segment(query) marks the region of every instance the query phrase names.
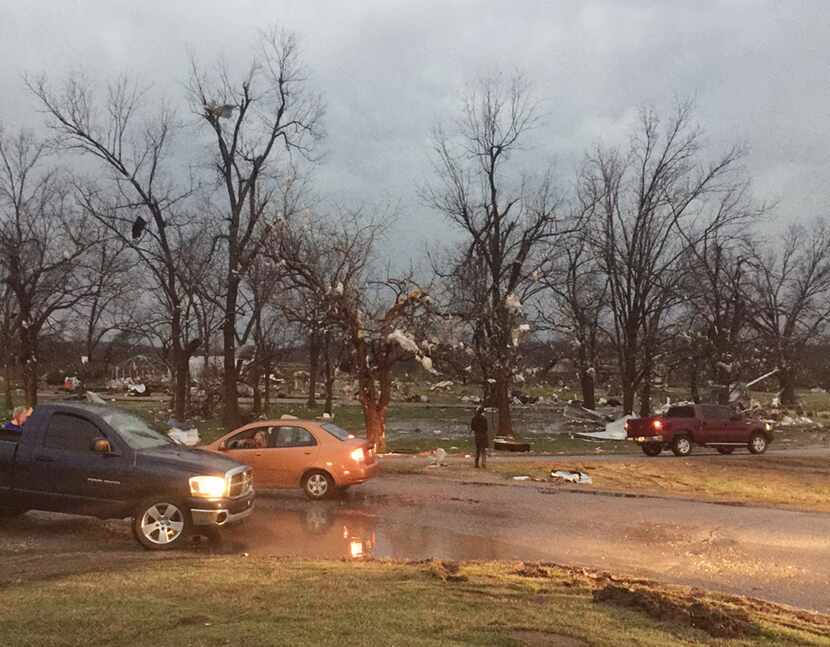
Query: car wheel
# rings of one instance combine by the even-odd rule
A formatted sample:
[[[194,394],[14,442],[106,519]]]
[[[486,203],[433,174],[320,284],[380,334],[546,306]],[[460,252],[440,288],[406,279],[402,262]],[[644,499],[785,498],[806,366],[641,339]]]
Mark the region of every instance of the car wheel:
[[[641,446],[642,451],[648,456],[652,457],[657,456],[662,452],[663,447],[661,443],[643,443]]]
[[[154,550],[169,550],[179,546],[190,533],[192,524],[190,512],[180,504],[171,500],[157,499],[151,499],[138,506],[132,522],[133,533],[138,542],[147,549]]]
[[[334,491],[335,485],[332,479],[327,473],[320,471],[314,471],[305,476],[303,483],[303,489],[306,495],[309,499],[316,500],[324,499]]]
[[[768,444],[768,440],[766,436],[759,432],[755,432],[751,437],[748,446],[750,452],[754,454],[762,454],[766,451]]]
[[[681,457],[688,456],[692,450],[692,443],[688,436],[684,435],[679,435],[674,437],[672,444],[672,450],[675,456]]]
[[[733,447],[718,447],[716,448],[718,452],[719,453],[723,455],[728,455],[733,453],[735,448]]]

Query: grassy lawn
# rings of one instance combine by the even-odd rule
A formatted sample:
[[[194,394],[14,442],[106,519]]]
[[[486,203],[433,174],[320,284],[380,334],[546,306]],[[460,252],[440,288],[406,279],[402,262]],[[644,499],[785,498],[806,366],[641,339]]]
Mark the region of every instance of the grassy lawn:
[[[644,646],[687,645],[830,645],[830,618],[726,596],[713,596],[641,583],[628,585],[660,603],[649,613],[611,601],[594,601],[593,591],[608,584],[584,573],[557,568],[497,563],[448,564],[439,562],[420,563],[287,561],[263,558],[224,557],[204,559],[153,560],[133,569],[93,573],[5,587],[0,632],[4,645],[41,647],[86,644],[93,635],[97,645],[272,645],[311,646],[393,645],[610,646],[633,644]],[[732,638],[713,638],[712,621],[704,625],[703,617],[740,622]]]
[[[529,462],[490,462],[487,470],[509,478],[520,474],[547,480],[552,469],[567,469],[584,471],[590,475],[593,482],[591,486],[580,485],[571,487],[588,489],[689,498],[712,501],[749,503],[776,506],[788,506],[830,513],[830,464],[826,458],[791,457],[770,455],[760,457],[738,456],[733,457],[713,456],[685,459],[666,456],[657,459],[636,461],[544,460]],[[452,465],[441,472],[455,469]]]

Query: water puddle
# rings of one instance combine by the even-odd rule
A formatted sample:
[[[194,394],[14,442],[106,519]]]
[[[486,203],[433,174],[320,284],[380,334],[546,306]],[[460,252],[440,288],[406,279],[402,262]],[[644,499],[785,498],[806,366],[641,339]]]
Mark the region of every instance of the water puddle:
[[[256,512],[244,525],[225,531],[221,544],[212,547],[213,552],[309,558],[334,559],[353,559],[370,557],[415,560],[431,558],[454,560],[538,560],[547,558],[545,553],[489,537],[459,533],[445,529],[392,520],[379,511],[371,511],[357,504],[333,502],[310,502],[290,500],[270,500],[258,499]]]

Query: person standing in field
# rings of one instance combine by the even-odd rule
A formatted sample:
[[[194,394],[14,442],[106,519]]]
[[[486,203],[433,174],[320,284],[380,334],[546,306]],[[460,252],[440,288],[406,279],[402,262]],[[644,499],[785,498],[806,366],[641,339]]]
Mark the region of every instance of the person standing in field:
[[[487,450],[489,443],[487,421],[483,414],[483,407],[478,407],[471,421],[471,429],[474,435],[476,448],[475,463],[475,468],[481,467],[486,469],[486,464]]]

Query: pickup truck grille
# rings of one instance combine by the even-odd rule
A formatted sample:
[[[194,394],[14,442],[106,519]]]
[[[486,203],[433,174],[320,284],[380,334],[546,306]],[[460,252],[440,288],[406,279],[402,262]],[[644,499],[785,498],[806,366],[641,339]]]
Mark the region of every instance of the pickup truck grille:
[[[251,469],[245,469],[244,471],[236,472],[231,475],[229,494],[230,498],[238,498],[248,495],[253,489],[253,473]]]

